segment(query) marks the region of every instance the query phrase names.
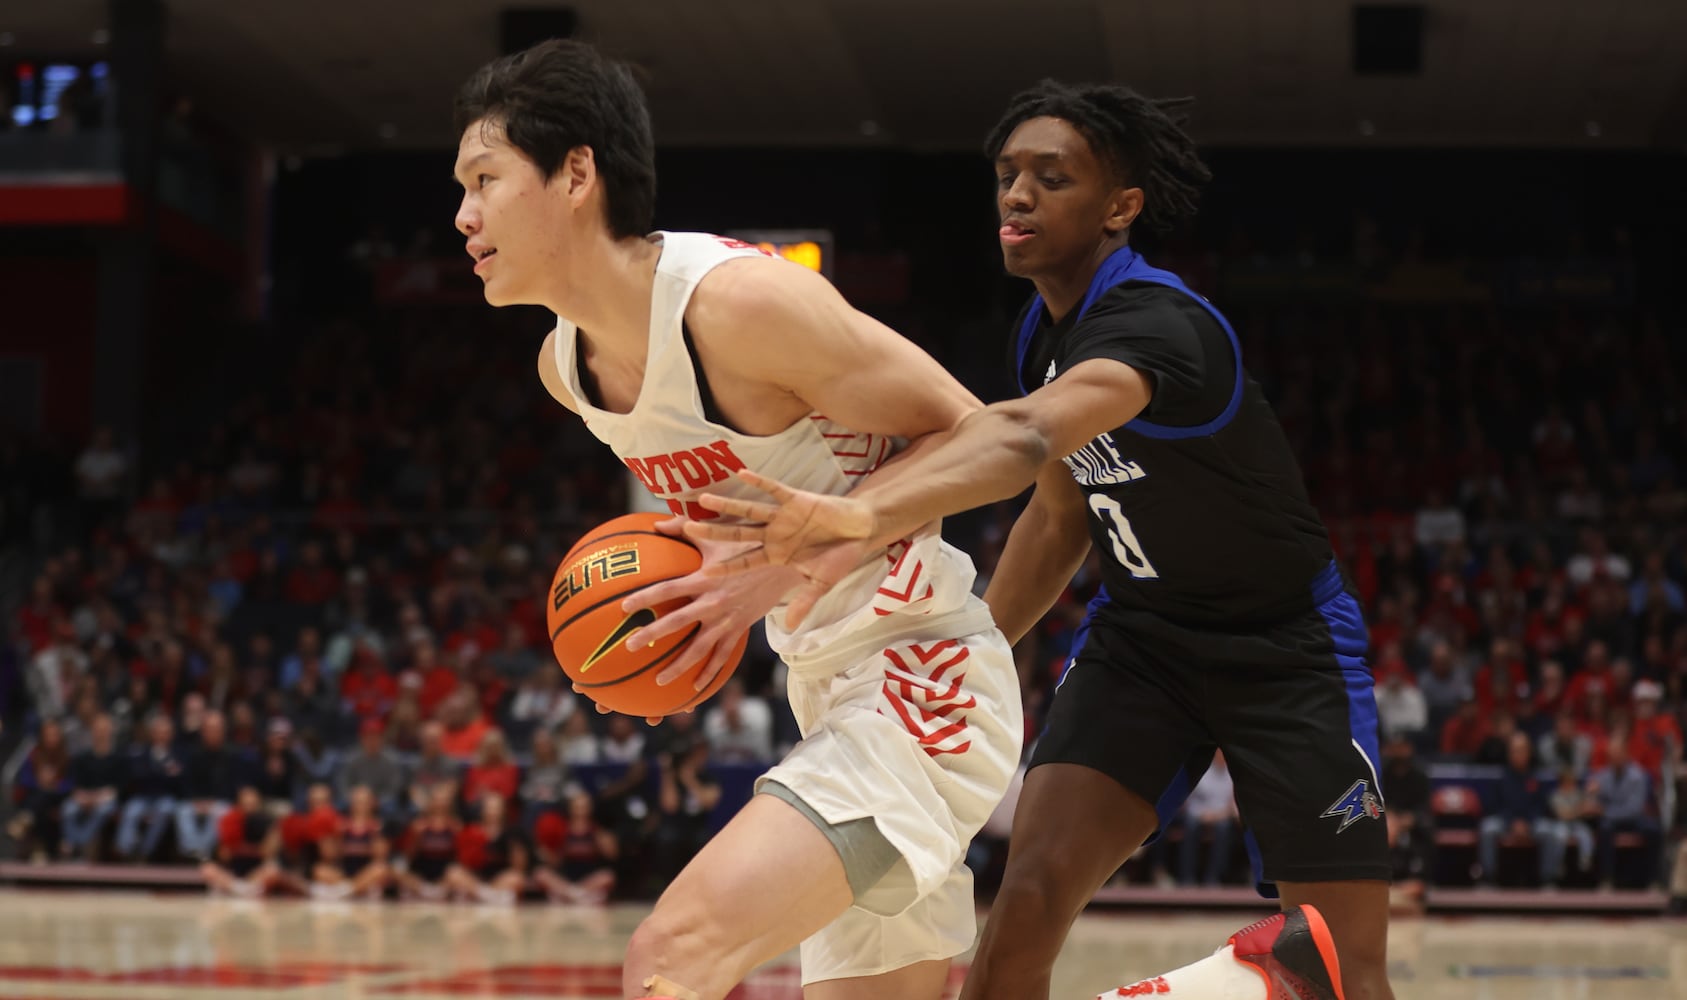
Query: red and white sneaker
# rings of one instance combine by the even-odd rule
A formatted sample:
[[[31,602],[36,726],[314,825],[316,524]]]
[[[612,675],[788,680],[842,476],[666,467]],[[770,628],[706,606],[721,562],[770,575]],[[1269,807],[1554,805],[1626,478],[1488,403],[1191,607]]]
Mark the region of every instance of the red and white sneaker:
[[[1300,905],[1271,916],[1237,932],[1228,941],[1236,961],[1255,968],[1265,982],[1270,1000],[1344,1000],[1339,964],[1333,938],[1321,914],[1311,905]]]

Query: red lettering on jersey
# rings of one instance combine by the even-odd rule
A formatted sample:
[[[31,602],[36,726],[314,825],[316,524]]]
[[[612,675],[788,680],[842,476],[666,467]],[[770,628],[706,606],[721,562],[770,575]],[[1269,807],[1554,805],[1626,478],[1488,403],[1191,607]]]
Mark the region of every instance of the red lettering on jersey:
[[[675,452],[671,457],[690,489],[699,489],[711,483],[711,475],[703,460],[695,453],[689,451]]]
[[[715,241],[731,249],[755,250],[765,256],[773,257],[775,255],[760,246],[729,237],[719,236],[714,236]]]
[[[649,491],[655,494],[660,492],[651,474],[649,466],[645,460],[634,458],[628,458],[623,460],[626,466],[645,487]]]
[[[746,468],[745,463],[735,455],[728,441],[720,440],[695,450],[694,454],[707,465],[714,481],[718,482],[728,479],[732,472]]]
[[[647,489],[659,496],[682,492],[679,476],[683,478],[686,488],[694,490],[729,479],[734,471],[744,469],[747,465],[734,453],[728,441],[720,440],[695,449],[643,458],[627,458],[622,461]]]
[[[1119,997],[1135,997],[1170,994],[1172,989],[1163,976],[1149,980],[1145,980],[1129,986],[1119,987],[1114,994]]]
[[[664,493],[676,493],[681,492],[679,482],[674,473],[677,466],[672,455],[657,455],[646,459],[654,483],[655,474],[659,471],[663,477],[661,483],[651,487],[653,491],[659,494]]]

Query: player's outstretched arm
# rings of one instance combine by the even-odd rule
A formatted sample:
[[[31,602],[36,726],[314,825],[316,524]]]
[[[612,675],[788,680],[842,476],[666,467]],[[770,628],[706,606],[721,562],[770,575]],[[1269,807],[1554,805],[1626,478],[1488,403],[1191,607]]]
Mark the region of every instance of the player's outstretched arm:
[[[1048,463],[1073,453],[1096,436],[1130,421],[1147,406],[1153,391],[1148,379],[1134,368],[1112,359],[1092,359],[1077,365],[1046,386],[1021,399],[993,404],[971,414],[934,446],[896,466],[892,475],[870,477],[847,497],[821,497],[752,476],[743,477],[772,497],[768,503],[705,495],[703,505],[749,523],[729,525],[702,523],[687,525],[687,532],[701,538],[759,543],[761,548],[721,565],[719,571],[741,571],[769,562],[794,565],[818,588],[836,581],[841,549],[857,551],[883,545],[941,517],[1014,496],[1033,482]]]
[[[983,598],[997,624],[1010,643],[1017,643],[1052,607],[1090,551],[1086,498],[1062,461],[1049,462],[1039,476],[1031,501],[1015,522]]]

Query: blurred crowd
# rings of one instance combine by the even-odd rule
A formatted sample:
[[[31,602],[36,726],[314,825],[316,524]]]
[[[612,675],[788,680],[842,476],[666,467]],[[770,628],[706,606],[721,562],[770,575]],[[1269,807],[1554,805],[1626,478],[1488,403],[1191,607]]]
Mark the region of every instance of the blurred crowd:
[[[779,665],[757,637],[732,686],[700,711],[656,726],[599,713],[565,688],[547,648],[542,600],[560,556],[583,530],[628,508],[627,476],[608,453],[544,397],[531,373],[531,344],[483,311],[436,307],[301,330],[273,390],[230,400],[195,432],[137,462],[131,443],[102,428],[70,453],[13,440],[0,445],[0,532],[16,594],[0,654],[0,718],[29,739],[11,761],[12,836],[25,856],[193,861],[223,891],[395,892],[502,900],[529,893],[574,900],[658,888],[742,800],[744,780],[796,739]],[[1623,881],[1624,857],[1642,855],[1633,883],[1657,881],[1674,811],[1687,664],[1683,334],[1637,311],[1347,306],[1313,310],[1276,306],[1233,309],[1251,371],[1274,401],[1345,569],[1369,613],[1391,835],[1405,876],[1432,878],[1437,833],[1469,829],[1476,879],[1495,879],[1504,850],[1533,845],[1539,882]],[[1220,764],[1151,861],[1162,880],[1236,881],[1235,808]],[[1034,734],[1098,573],[1093,558],[1020,652],[1029,734]],[[986,582],[1016,510],[1007,503],[961,526]],[[1478,805],[1455,810],[1445,788],[1471,790]]]

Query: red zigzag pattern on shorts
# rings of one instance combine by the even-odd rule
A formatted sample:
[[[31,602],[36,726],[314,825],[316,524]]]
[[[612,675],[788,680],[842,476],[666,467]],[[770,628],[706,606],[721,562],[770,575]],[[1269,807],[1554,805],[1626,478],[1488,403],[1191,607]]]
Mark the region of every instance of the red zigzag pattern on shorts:
[[[932,645],[913,644],[885,649],[884,654],[890,665],[886,668],[883,692],[890,709],[930,756],[966,753],[972,744],[964,735],[968,724],[964,714],[976,706],[976,697],[964,694],[963,685],[966,671],[962,667],[971,652],[956,640],[946,640]],[[942,660],[934,667],[930,667],[933,660]],[[918,663],[910,664],[909,655]],[[879,714],[889,714],[882,707]]]

